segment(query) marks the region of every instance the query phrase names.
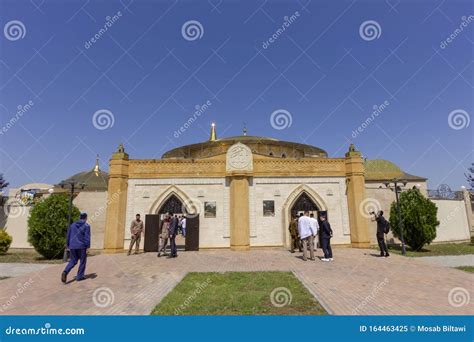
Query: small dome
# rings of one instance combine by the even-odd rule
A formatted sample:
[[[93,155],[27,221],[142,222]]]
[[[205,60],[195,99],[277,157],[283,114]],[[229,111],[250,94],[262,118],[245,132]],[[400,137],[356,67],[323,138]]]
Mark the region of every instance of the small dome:
[[[108,187],[108,183],[109,175],[107,172],[100,170],[99,163],[97,157],[96,164],[92,170],[78,173],[64,180],[59,184],[55,186],[59,188],[61,183],[69,183],[73,182],[79,185],[83,184],[86,186],[80,191],[107,191]]]

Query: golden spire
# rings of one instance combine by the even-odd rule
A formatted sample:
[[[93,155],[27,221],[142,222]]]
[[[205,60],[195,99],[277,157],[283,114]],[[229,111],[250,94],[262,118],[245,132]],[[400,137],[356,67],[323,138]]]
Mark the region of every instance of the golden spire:
[[[96,159],[96,163],[93,170],[96,176],[98,176],[100,171],[99,162],[99,156],[97,153]]]
[[[215,126],[216,126],[214,122],[211,125],[211,130],[210,139],[208,140],[212,141],[216,141],[217,139],[216,131]]]

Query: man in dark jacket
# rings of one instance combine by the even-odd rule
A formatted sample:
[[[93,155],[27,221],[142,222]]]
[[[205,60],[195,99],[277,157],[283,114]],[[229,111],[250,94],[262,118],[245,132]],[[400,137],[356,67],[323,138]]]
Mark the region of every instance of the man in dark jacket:
[[[323,261],[333,261],[332,249],[330,244],[330,240],[332,237],[333,233],[330,225],[328,221],[327,220],[325,215],[321,214],[320,217],[321,224],[320,227],[320,232],[322,248],[324,253],[324,258],[320,259]]]
[[[177,257],[177,248],[175,240],[178,233],[178,229],[179,221],[176,215],[171,214],[171,221],[169,227],[169,235],[170,243],[171,253],[170,257],[172,258]]]
[[[377,223],[377,229],[376,236],[380,250],[380,256],[383,257],[389,257],[388,249],[385,242],[385,231],[389,223],[388,222],[383,215],[383,211],[381,209],[377,214],[373,214],[375,215],[375,220]]]
[[[87,213],[80,213],[80,220],[73,223],[68,230],[66,244],[66,248],[70,250],[70,260],[65,269],[62,273],[61,278],[62,282],[66,283],[68,274],[80,259],[80,263],[76,279],[78,281],[84,280],[84,277],[87,259],[87,251],[90,247],[90,227],[87,223]]]

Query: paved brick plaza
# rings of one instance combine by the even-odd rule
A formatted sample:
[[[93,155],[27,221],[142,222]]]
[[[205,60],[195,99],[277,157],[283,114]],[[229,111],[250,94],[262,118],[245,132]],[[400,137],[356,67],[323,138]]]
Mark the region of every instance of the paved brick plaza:
[[[387,259],[375,257],[378,251],[346,248],[335,248],[335,261],[331,263],[316,261],[301,261],[298,253],[292,254],[282,249],[253,250],[249,252],[232,252],[227,250],[190,252],[182,252],[177,259],[157,258],[154,252],[127,257],[123,254],[93,256],[88,261],[87,274],[96,273],[95,278],[63,285],[59,280],[63,265],[53,266],[30,274],[0,281],[0,314],[79,315],[148,315],[156,304],[180,281],[187,272],[261,271],[268,270],[292,271],[331,314],[343,315],[348,314],[388,315],[392,314],[423,315],[457,315],[474,313],[474,275],[465,272],[428,263],[421,260],[394,255]],[[453,305],[448,301],[449,291]],[[468,303],[465,298],[472,298]]]

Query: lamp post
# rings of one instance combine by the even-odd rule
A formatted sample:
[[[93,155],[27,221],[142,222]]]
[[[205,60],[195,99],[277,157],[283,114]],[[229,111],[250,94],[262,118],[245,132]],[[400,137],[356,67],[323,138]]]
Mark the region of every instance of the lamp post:
[[[72,211],[73,197],[76,189],[84,189],[85,185],[84,183],[77,183],[76,181],[72,180],[67,182],[62,182],[58,185],[60,185],[62,189],[66,189],[70,190],[69,193],[69,200],[68,219],[68,228],[72,223]]]
[[[70,226],[72,223],[72,207],[74,194],[76,189],[84,189],[85,185],[84,183],[78,183],[73,180],[71,180],[66,182],[64,181],[59,184],[62,189],[66,189],[70,190],[69,193],[69,202],[68,217],[67,230],[68,232]],[[63,257],[63,261],[66,262],[67,260],[67,250],[65,249]]]
[[[400,237],[402,249],[402,255],[406,255],[406,251],[405,244],[403,236],[403,229],[401,211],[399,200],[399,194],[402,190],[401,189],[401,185],[406,186],[407,182],[406,180],[402,180],[395,178],[390,182],[388,182],[384,183],[386,187],[395,192],[396,198],[397,213],[398,219],[398,226],[400,233]],[[393,183],[393,189],[391,186]]]

